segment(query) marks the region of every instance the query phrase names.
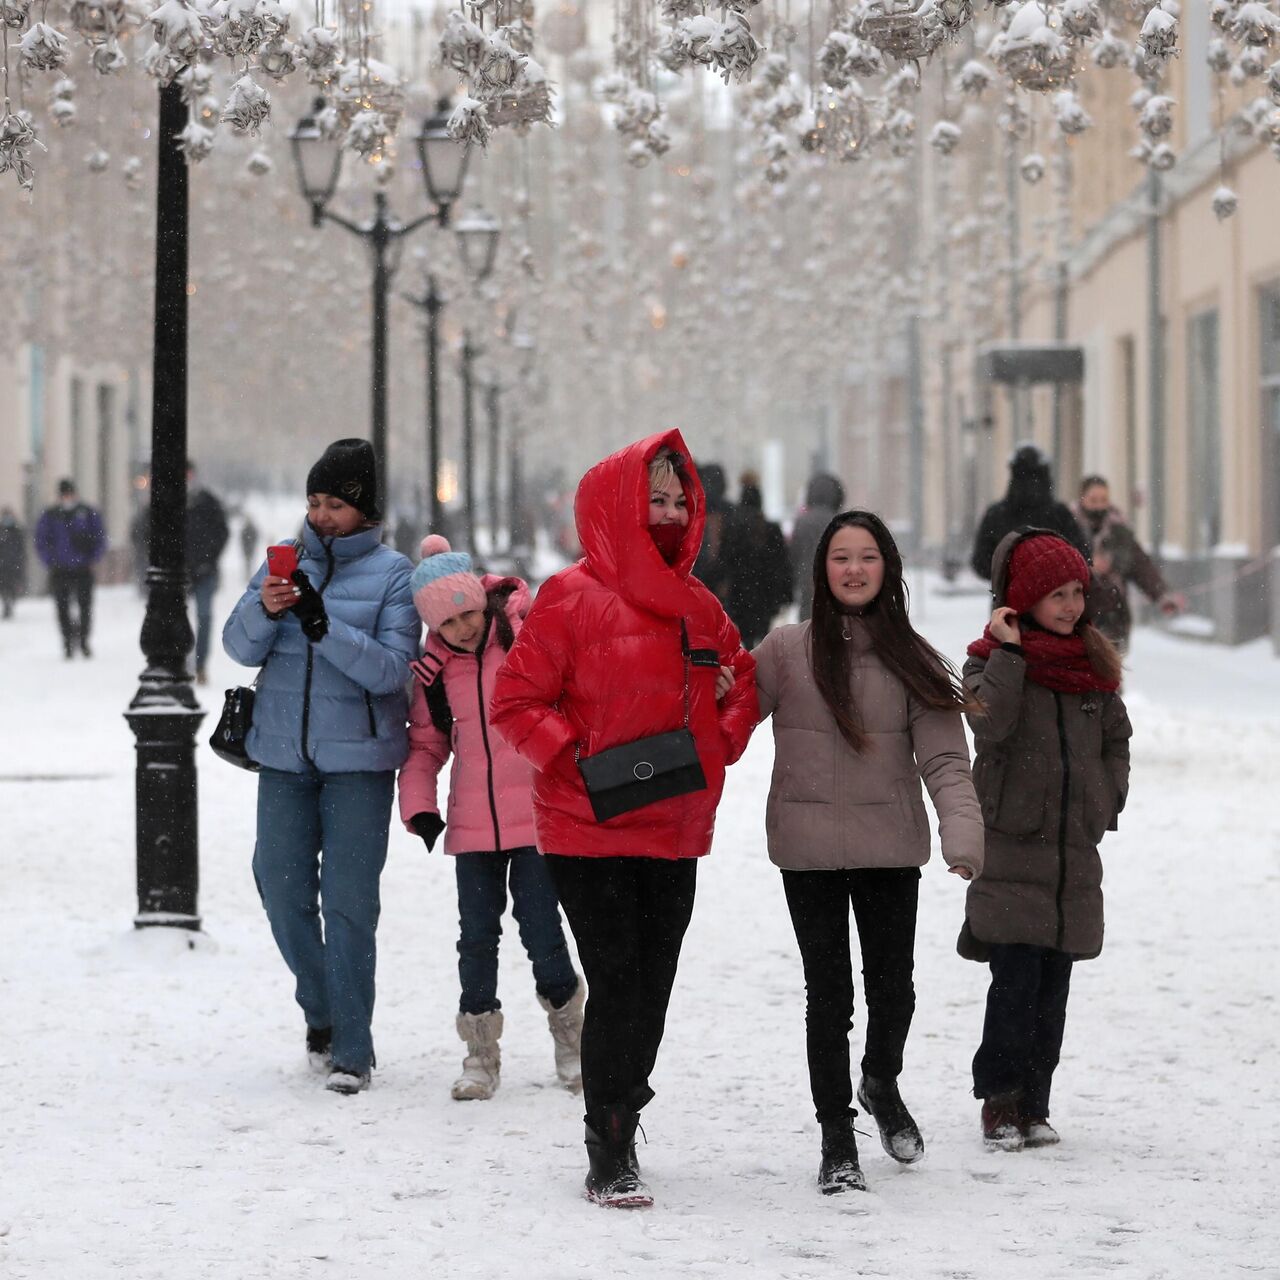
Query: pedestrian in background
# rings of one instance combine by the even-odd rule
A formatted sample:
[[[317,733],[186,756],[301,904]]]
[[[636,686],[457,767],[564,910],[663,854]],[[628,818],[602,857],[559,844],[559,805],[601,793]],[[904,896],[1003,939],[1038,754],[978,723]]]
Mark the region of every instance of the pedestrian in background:
[[[26,543],[25,532],[11,508],[5,507],[0,512],[0,612],[5,620],[13,616],[15,599],[25,590],[26,560]]]
[[[260,532],[251,515],[246,511],[243,516],[239,535],[240,547],[244,561],[246,578],[251,577],[254,567],[257,562]]]
[[[35,530],[35,549],[47,569],[66,659],[72,658],[77,649],[86,658],[91,656],[90,643],[94,587],[94,567],[107,551],[107,539],[100,512],[80,500],[73,480],[66,478],[58,483],[58,502],[41,514]]]
[[[839,479],[828,473],[815,473],[808,481],[804,504],[793,525],[790,541],[790,556],[797,582],[798,621],[804,622],[811,617],[813,598],[813,579],[811,571],[817,546],[832,518],[844,507],[845,490]]]
[[[1011,532],[1031,527],[1053,531],[1061,535],[1087,559],[1090,552],[1089,541],[1069,508],[1054,498],[1051,468],[1048,458],[1037,445],[1024,443],[1016,447],[1009,461],[1009,483],[1004,497],[986,509],[977,530],[971,560],[972,569],[981,579],[990,580],[992,575],[992,559],[995,549],[1004,537]]]
[[[727,575],[722,553],[725,526],[732,509],[726,498],[727,482],[723,467],[713,462],[699,466],[699,475],[703,485],[706,511],[706,523],[702,543],[692,573],[723,602],[726,595]]]
[[[458,963],[461,992],[455,1030],[467,1047],[462,1073],[451,1089],[455,1100],[488,1100],[499,1087],[504,1018],[498,994],[499,944],[508,891],[524,948],[532,965],[538,1001],[547,1014],[560,1082],[575,1091],[581,1086],[580,1042],[585,991],[571,960],[549,871],[535,845],[532,792],[534,768],[489,726],[489,707],[497,674],[531,607],[528,586],[521,578],[474,574],[469,554],[452,551],[446,538],[432,534],[421,543],[422,558],[411,579],[415,606],[429,629],[422,659],[412,664],[416,682],[411,704],[409,756],[398,777],[401,820],[431,848],[444,831],[444,852],[453,856],[459,916]],[[453,755],[446,818],[440,811],[437,779]]]
[[[410,589],[411,563],[382,543],[374,452],[367,440],[343,439],[331,445],[308,473],[299,566],[290,579],[259,568],[224,626],[223,645],[230,658],[260,669],[246,751],[260,767],[253,874],[278,947],[295,980],[295,997],[306,1018],[306,1051],[313,1069],[328,1072],[327,1089],[345,1095],[368,1088],[375,1059],[372,1037],[380,876],[385,863],[396,772],[406,759],[409,663],[417,656],[420,625]]]
[[[792,563],[779,525],[766,519],[757,476],[751,471],[742,475],[739,503],[726,520],[720,554],[725,580],[725,608],[741,634],[743,647],[753,649],[767,633],[776,615],[793,597]]]
[[[923,1157],[924,1141],[900,1094],[898,1082],[915,1005],[913,966],[920,867],[930,859],[929,819],[920,794],[922,777],[939,817],[942,853],[949,870],[971,881],[983,871],[983,821],[974,795],[961,712],[974,706],[953,668],[915,631],[909,620],[901,556],[886,525],[873,513],[851,510],[832,519],[817,545],[812,571],[813,620],[777,628],[754,652],[761,717],[772,716],[776,753],[765,818],[769,856],[779,867],[805,973],[808,1064],[812,1097],[822,1134],[818,1187],[825,1195],[866,1187],[856,1148],[849,1038],[854,1011],[854,979],[850,945],[850,908],[857,926],[867,1018],[857,1099],[877,1122],[883,1148],[894,1160],[908,1165]]]
[[[1127,652],[1133,620],[1128,598],[1128,585],[1131,581],[1167,616],[1175,615],[1186,608],[1185,596],[1170,592],[1158,568],[1140,544],[1119,510],[1111,504],[1108,482],[1101,475],[1088,475],[1081,481],[1079,498],[1071,509],[1092,547],[1092,572],[1086,596],[1088,616],[1122,655]]]
[[[1010,533],[995,550],[992,584],[996,607],[983,636],[969,646],[963,679],[981,707],[967,713],[975,741],[974,781],[985,824],[985,870],[969,888],[958,950],[965,958],[989,964],[991,976],[981,1043],[973,1060],[973,1093],[982,1101],[981,1126],[987,1148],[1010,1150],[1054,1144],[1060,1139],[1049,1119],[1051,1088],[1061,1049],[1073,962],[1098,956],[1103,944],[1102,866],[1097,847],[1105,832],[1115,829],[1128,792],[1130,723],[1119,693],[1121,658],[1106,637],[1086,619],[1085,592],[1090,572],[1082,554],[1055,533]]]
[[[213,604],[219,582],[219,562],[229,537],[228,523],[221,501],[209,489],[196,486],[196,465],[189,459],[187,465],[187,504],[185,521],[186,561],[190,594],[194,602],[196,615],[196,636],[195,659],[197,684],[207,684],[207,663],[211,645]]]
[[[578,487],[574,511],[585,558],[547,580],[498,676],[490,722],[535,768],[535,830],[578,947],[588,986],[582,1042],[588,1199],[605,1206],[626,1207],[653,1203],[635,1157],[639,1111],[655,1096],[650,1082],[663,1036],[679,955],[694,904],[697,860],[709,852],[726,767],[742,755],[757,717],[754,664],[717,599],[692,575],[705,519],[701,485],[679,432],[671,430],[627,446],[588,470]],[[660,739],[683,728],[691,735],[702,785],[683,770],[682,790],[598,820],[579,762],[642,739],[658,738],[654,752],[671,752]]]

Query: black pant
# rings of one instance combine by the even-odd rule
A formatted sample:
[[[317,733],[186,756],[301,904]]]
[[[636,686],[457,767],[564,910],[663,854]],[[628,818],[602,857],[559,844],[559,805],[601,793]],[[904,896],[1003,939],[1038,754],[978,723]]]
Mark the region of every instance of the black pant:
[[[1023,1113],[1030,1118],[1048,1118],[1052,1077],[1059,1060],[1073,962],[1070,955],[1053,949],[1023,944],[993,944],[990,949],[991,984],[988,992],[982,1042],[973,1060],[974,1095],[984,1099],[1003,1094],[1020,1094]]]
[[[65,647],[69,650],[78,643],[82,646],[87,646],[91,623],[94,581],[92,568],[74,569],[52,569],[49,574],[49,585],[54,598],[58,621]],[[71,606],[73,597],[77,605],[78,621],[73,619]]]
[[[577,944],[588,988],[581,1044],[581,1061],[586,1119],[598,1132],[602,1110],[617,1103],[638,1111],[654,1094],[648,1083],[662,1038],[682,941],[692,914],[696,883],[696,859],[669,860],[637,857],[587,857],[547,855],[546,862]]]
[[[806,1015],[807,1051],[812,1095],[819,1123],[837,1119],[848,1112],[852,1103],[849,1038],[854,1014],[854,990],[848,913],[851,903],[860,943],[867,1024],[862,1074],[895,1081],[902,1071],[904,1048],[915,1007],[913,978],[914,944],[920,873],[917,868],[874,868],[836,871],[782,871],[783,884],[803,964],[807,996]]]

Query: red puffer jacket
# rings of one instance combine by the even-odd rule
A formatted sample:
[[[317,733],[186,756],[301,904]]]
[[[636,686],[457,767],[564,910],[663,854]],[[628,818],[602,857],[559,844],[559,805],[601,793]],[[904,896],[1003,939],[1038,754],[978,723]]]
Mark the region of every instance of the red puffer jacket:
[[[536,767],[534,799],[537,846],[545,853],[591,856],[697,857],[709,852],[726,766],[740,758],[758,717],[753,658],[741,647],[738,632],[713,594],[689,573],[699,550],[705,521],[704,493],[690,462],[686,465],[690,522],[675,564],[667,566],[648,531],[648,464],[663,445],[690,457],[678,431],[668,431],[628,446],[589,469],[576,491],[575,516],[584,559],[546,581],[497,679],[490,711],[490,725]],[[681,727],[684,713],[684,663],[680,632],[684,620],[691,649],[714,649],[736,677],[732,690],[718,704],[714,692],[719,671],[709,666],[689,666],[690,726],[707,783],[705,790],[661,801],[597,823],[573,754],[576,743],[584,756]]]

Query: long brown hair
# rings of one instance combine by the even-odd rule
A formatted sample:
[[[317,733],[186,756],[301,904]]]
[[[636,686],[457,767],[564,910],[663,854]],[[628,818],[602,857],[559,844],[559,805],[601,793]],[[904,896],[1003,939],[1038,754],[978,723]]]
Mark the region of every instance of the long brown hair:
[[[1077,625],[1077,631],[1083,642],[1086,656],[1094,672],[1104,680],[1118,683],[1122,680],[1123,672],[1122,657],[1114,645],[1086,615],[1086,620]]]
[[[887,669],[898,678],[915,699],[931,709],[960,711],[977,709],[953,665],[916,632],[908,619],[909,595],[903,574],[902,557],[891,534],[881,519],[870,511],[852,510],[835,515],[818,541],[813,564],[813,603],[811,627],[810,658],[816,685],[836,721],[841,736],[855,751],[862,752],[868,743],[851,686],[851,651],[843,633],[844,612],[832,593],[828,581],[826,563],[830,543],[839,530],[855,526],[866,529],[874,538],[886,568],[880,592],[861,615],[871,636],[873,650]]]

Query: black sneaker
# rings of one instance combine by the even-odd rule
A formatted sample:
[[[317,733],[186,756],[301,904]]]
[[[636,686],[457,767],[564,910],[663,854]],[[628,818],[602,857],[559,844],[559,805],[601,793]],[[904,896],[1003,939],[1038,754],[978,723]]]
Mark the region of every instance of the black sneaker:
[[[344,1095],[353,1095],[368,1089],[371,1081],[371,1071],[367,1069],[360,1071],[333,1065],[326,1086],[327,1090]]]
[[[903,1103],[895,1080],[883,1080],[863,1075],[857,1093],[857,1100],[876,1122],[884,1150],[895,1160],[904,1164],[914,1163],[923,1157],[924,1151],[923,1139],[913,1119]]]
[[[331,1054],[332,1028],[313,1028],[308,1026],[306,1032],[306,1052],[310,1068],[317,1073],[323,1073],[329,1071],[332,1065]]]
[[[818,1188],[823,1195],[839,1194],[849,1190],[866,1190],[865,1178],[860,1168],[853,1124],[854,1117],[852,1113],[837,1120],[822,1122],[821,1162],[818,1177]]]

